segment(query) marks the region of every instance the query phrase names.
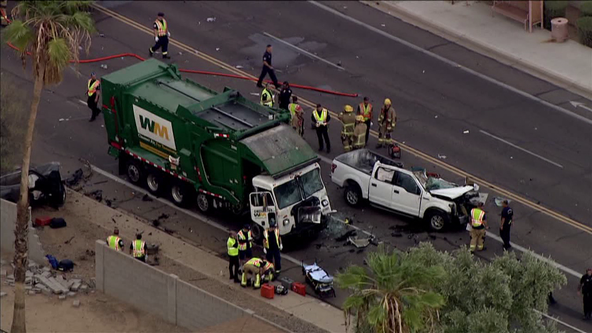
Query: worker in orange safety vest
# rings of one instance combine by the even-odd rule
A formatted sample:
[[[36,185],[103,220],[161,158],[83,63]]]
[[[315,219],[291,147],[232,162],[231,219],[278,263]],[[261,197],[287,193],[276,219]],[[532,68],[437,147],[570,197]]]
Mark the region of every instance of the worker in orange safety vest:
[[[123,251],[124,245],[124,244],[123,240],[119,237],[119,229],[115,228],[112,235],[108,237],[107,236],[106,242],[109,248],[113,249],[117,251]]]
[[[154,22],[153,27],[154,33],[155,45],[149,49],[149,55],[152,57],[155,51],[162,47],[162,51],[163,59],[170,59],[170,56],[168,54],[168,48],[170,33],[167,21],[164,18],[164,13],[159,12],[157,18]]]
[[[372,114],[373,108],[372,104],[369,103],[369,98],[364,96],[363,101],[363,102],[358,105],[357,115],[360,115],[364,117],[364,121],[367,127],[366,130],[365,140],[365,144],[367,144],[369,137],[369,131],[372,124]]]

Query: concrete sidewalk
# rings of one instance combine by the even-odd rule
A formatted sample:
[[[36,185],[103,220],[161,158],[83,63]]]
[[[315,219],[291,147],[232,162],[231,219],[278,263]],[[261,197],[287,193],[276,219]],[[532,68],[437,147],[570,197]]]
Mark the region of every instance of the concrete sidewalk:
[[[274,297],[273,301],[260,296],[260,291],[249,288],[242,288],[228,279],[228,263],[214,254],[196,247],[181,239],[172,236],[158,229],[151,227],[125,212],[110,208],[77,192],[68,190],[69,202],[66,207],[69,213],[82,219],[86,216],[93,216],[84,223],[93,223],[107,230],[111,230],[117,226],[123,239],[133,239],[138,231],[150,228],[150,234],[146,239],[150,244],[160,244],[160,254],[178,263],[202,274],[218,283],[224,284],[237,293],[243,293],[278,309],[292,316],[307,322],[323,330],[330,332],[346,332],[343,314],[341,310],[320,301],[312,297],[303,297],[293,293],[283,296]],[[261,314],[259,309],[251,309],[257,314]]]
[[[540,28],[533,28],[532,34],[524,30],[522,24],[499,14],[492,15],[491,7],[486,3],[471,1],[458,1],[453,5],[448,1],[360,1],[366,4],[463,46],[533,75],[588,98],[592,98],[592,49],[572,40],[561,43],[551,42],[551,32]]]

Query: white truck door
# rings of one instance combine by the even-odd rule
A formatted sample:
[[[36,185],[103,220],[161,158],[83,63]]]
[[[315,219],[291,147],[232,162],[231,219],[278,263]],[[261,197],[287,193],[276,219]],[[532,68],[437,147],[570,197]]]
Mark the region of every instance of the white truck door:
[[[275,212],[275,207],[272,196],[270,192],[254,192],[250,194],[250,207],[251,217],[252,221],[266,229],[269,225],[268,221],[270,213],[273,215]]]
[[[392,181],[395,174],[395,170],[386,167],[380,166],[375,169],[375,170],[373,175],[370,180],[369,191],[369,198],[370,202],[389,208],[393,208],[391,205],[391,194],[393,191],[393,185]]]
[[[392,208],[410,215],[419,216],[419,212],[421,203],[421,188],[413,176],[402,171],[396,171],[394,180],[394,184],[392,194]]]

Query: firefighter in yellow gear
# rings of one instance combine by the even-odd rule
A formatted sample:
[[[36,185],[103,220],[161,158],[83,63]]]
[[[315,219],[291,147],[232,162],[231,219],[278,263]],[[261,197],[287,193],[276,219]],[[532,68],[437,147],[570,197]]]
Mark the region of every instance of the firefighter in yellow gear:
[[[378,120],[379,131],[378,144],[376,148],[380,148],[384,146],[388,146],[392,143],[391,134],[396,124],[397,119],[395,110],[392,106],[391,100],[387,98],[384,102],[384,105],[381,110]]]
[[[124,247],[124,245],[123,241],[119,236],[119,229],[115,228],[112,235],[108,237],[107,238],[106,240],[108,247],[117,251],[123,251]]]
[[[264,282],[270,282],[274,280],[275,276],[275,268],[273,263],[268,261],[266,261],[266,262],[262,269],[263,273],[262,274],[262,279],[260,279]]]
[[[247,261],[243,267],[241,282],[241,286],[245,288],[248,284],[248,281],[251,280],[253,288],[256,289],[260,288],[261,284],[261,277],[263,274],[263,268],[267,262],[259,258],[252,258],[248,261]]]
[[[365,119],[362,115],[358,115],[357,117],[356,115],[356,125],[354,129],[353,138],[352,143],[353,141],[353,149],[361,149],[365,148],[366,142],[367,125],[365,121]]]
[[[269,85],[270,84],[266,83],[261,93],[260,99],[260,103],[261,105],[269,107],[273,107],[273,101],[274,97],[270,89],[269,90]]]
[[[341,112],[338,117],[343,124],[341,134],[341,138],[343,145],[344,151],[347,152],[352,150],[352,145],[355,125],[356,121],[356,117],[354,113],[353,107],[350,105],[344,105],[344,112]]]
[[[470,213],[470,221],[471,225],[470,234],[471,238],[470,245],[470,251],[473,252],[476,250],[480,251],[484,249],[484,237],[486,233],[486,228],[489,228],[487,224],[485,211],[483,209],[483,203],[479,202],[476,208],[472,209]]]

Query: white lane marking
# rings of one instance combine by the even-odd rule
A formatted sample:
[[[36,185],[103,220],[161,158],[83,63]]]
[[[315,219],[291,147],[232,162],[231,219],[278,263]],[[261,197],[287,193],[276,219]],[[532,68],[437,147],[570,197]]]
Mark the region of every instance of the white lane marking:
[[[553,320],[575,331],[579,333],[588,333],[567,323],[560,320],[559,319],[544,313],[535,309],[534,310],[534,311],[549,319]]]
[[[297,50],[302,53],[310,57],[318,60],[334,67],[340,70],[344,70],[346,69],[342,67],[329,61],[309,52],[285,41],[266,32],[263,32],[264,35]]]
[[[87,106],[88,105],[87,102],[80,100],[78,100],[80,104],[81,103],[83,105]]]
[[[587,107],[584,103],[577,102],[573,101],[570,101],[570,103],[574,108],[578,108],[579,107],[591,112],[592,112],[592,108]]]
[[[494,135],[482,130],[480,130],[481,133],[492,138],[511,146],[517,149],[527,153],[540,159],[547,162],[560,168],[564,167],[561,165],[537,154],[525,149],[510,142]]]
[[[480,73],[465,67],[453,61],[438,55],[409,42],[383,31],[342,13],[334,9],[312,0],[308,0],[308,2],[322,9],[358,25],[368,29],[383,36],[406,46],[424,54],[439,60],[451,66],[462,70],[489,82],[504,88],[529,99],[540,103],[555,110],[577,119],[590,125],[592,125],[592,120],[539,98],[521,90]]]

